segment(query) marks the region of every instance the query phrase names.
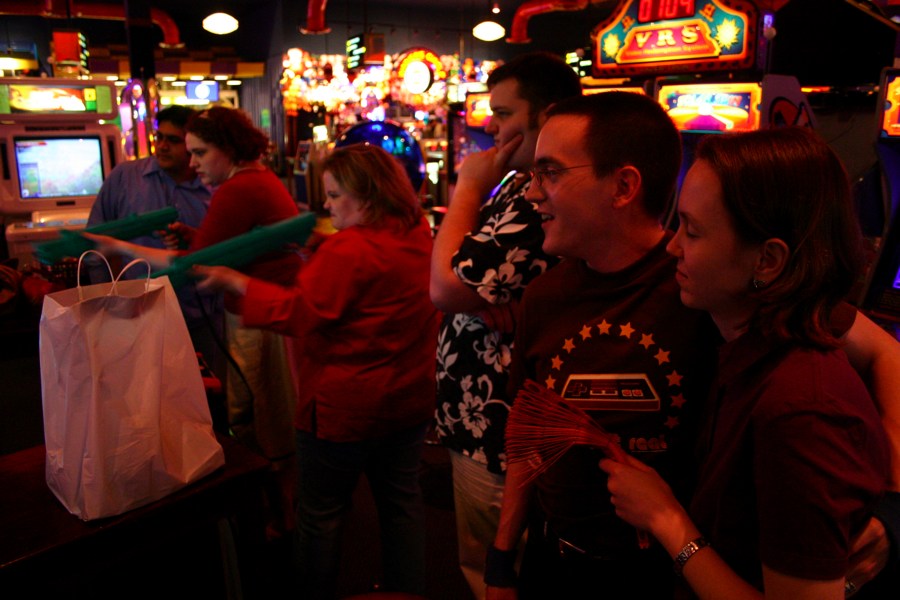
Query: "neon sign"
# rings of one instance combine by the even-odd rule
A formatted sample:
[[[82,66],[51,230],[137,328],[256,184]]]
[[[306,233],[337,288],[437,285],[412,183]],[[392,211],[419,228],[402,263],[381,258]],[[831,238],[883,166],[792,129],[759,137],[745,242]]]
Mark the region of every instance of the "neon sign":
[[[446,79],[446,75],[439,57],[432,51],[425,49],[416,49],[408,52],[400,62],[396,73],[411,93],[418,94],[426,92],[436,80]]]
[[[745,69],[753,66],[757,36],[757,10],[753,4],[742,0],[630,0],[621,5],[619,10],[598,26],[592,34],[594,50],[593,73],[598,77],[664,72]]]

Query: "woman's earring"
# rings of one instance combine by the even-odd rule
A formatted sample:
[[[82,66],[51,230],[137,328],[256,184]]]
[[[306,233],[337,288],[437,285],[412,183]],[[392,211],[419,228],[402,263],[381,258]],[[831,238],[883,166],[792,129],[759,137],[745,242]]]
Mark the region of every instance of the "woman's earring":
[[[763,289],[766,285],[767,283],[766,281],[753,278],[752,281],[752,285],[755,290]]]

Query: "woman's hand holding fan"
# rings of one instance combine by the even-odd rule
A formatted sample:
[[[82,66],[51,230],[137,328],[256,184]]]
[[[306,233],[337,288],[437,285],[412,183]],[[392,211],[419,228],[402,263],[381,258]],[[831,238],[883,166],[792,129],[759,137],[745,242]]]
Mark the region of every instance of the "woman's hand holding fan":
[[[509,416],[506,429],[506,449],[508,462],[524,462],[530,472],[522,484],[529,482],[548,469],[577,444],[600,448],[611,460],[628,465],[630,457],[621,449],[614,435],[607,432],[586,413],[547,388],[529,380],[519,392]],[[649,548],[649,540],[645,531],[638,530],[639,547]]]

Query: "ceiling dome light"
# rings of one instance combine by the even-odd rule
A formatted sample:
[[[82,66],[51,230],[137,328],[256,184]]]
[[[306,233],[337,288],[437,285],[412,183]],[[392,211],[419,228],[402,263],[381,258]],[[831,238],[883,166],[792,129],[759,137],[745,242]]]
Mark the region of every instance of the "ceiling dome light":
[[[234,17],[226,13],[220,12],[216,12],[206,17],[202,22],[203,28],[211,33],[221,35],[232,33],[238,29],[239,23]]]
[[[506,31],[504,27],[496,22],[487,20],[476,25],[472,31],[474,37],[480,40],[489,42],[497,40],[505,36]]]

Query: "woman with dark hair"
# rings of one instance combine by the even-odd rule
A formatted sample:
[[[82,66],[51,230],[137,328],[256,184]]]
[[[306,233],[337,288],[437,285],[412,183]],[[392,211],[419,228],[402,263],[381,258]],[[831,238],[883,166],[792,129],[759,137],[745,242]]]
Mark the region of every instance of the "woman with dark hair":
[[[838,306],[856,279],[860,263],[860,240],[846,174],[836,154],[810,130],[788,128],[733,135],[708,136],[697,148],[696,161],[684,180],[678,207],[680,225],[667,250],[678,258],[677,277],[684,305],[708,311],[724,339],[700,448],[704,459],[690,510],[684,510],[655,471],[629,456],[625,464],[608,459],[601,462],[618,516],[658,538],[699,598],[844,598],[850,540],[863,529],[887,486],[888,462],[887,443],[876,407],[832,332],[841,330]]]
[[[243,299],[243,324],[287,333],[298,338],[297,370],[302,379],[294,420],[300,476],[297,513],[299,544],[297,565],[304,594],[311,598],[334,598],[338,573],[342,524],[360,475],[366,474],[377,506],[381,532],[385,590],[421,594],[424,590],[424,512],[417,473],[425,435],[434,411],[434,360],[438,315],[428,296],[431,232],[404,169],[383,149],[366,144],[338,148],[322,162],[326,206],[337,232],[322,243],[302,269],[292,288],[285,289],[223,267],[197,267],[202,287],[225,290]]]
[[[214,188],[207,214],[196,231],[179,223],[169,228],[174,235],[188,241],[187,251],[150,248],[102,236],[93,236],[102,252],[125,254],[145,258],[156,267],[163,268],[174,258],[232,238],[260,226],[270,225],[297,215],[299,210],[285,187],[273,173],[261,164],[260,157],[267,147],[268,140],[243,111],[222,107],[213,107],[195,115],[187,122],[185,142],[191,157],[190,164],[205,185]],[[294,446],[292,429],[294,390],[285,341],[281,335],[259,329],[241,327],[239,320],[241,297],[225,295],[226,329],[229,353],[239,368],[239,372],[230,365],[225,384],[229,424],[236,437],[258,450],[272,462],[272,479],[267,496],[272,513],[270,535],[293,529]],[[279,285],[291,285],[300,265],[300,255],[291,251],[275,251],[257,258],[242,270],[249,275]]]

